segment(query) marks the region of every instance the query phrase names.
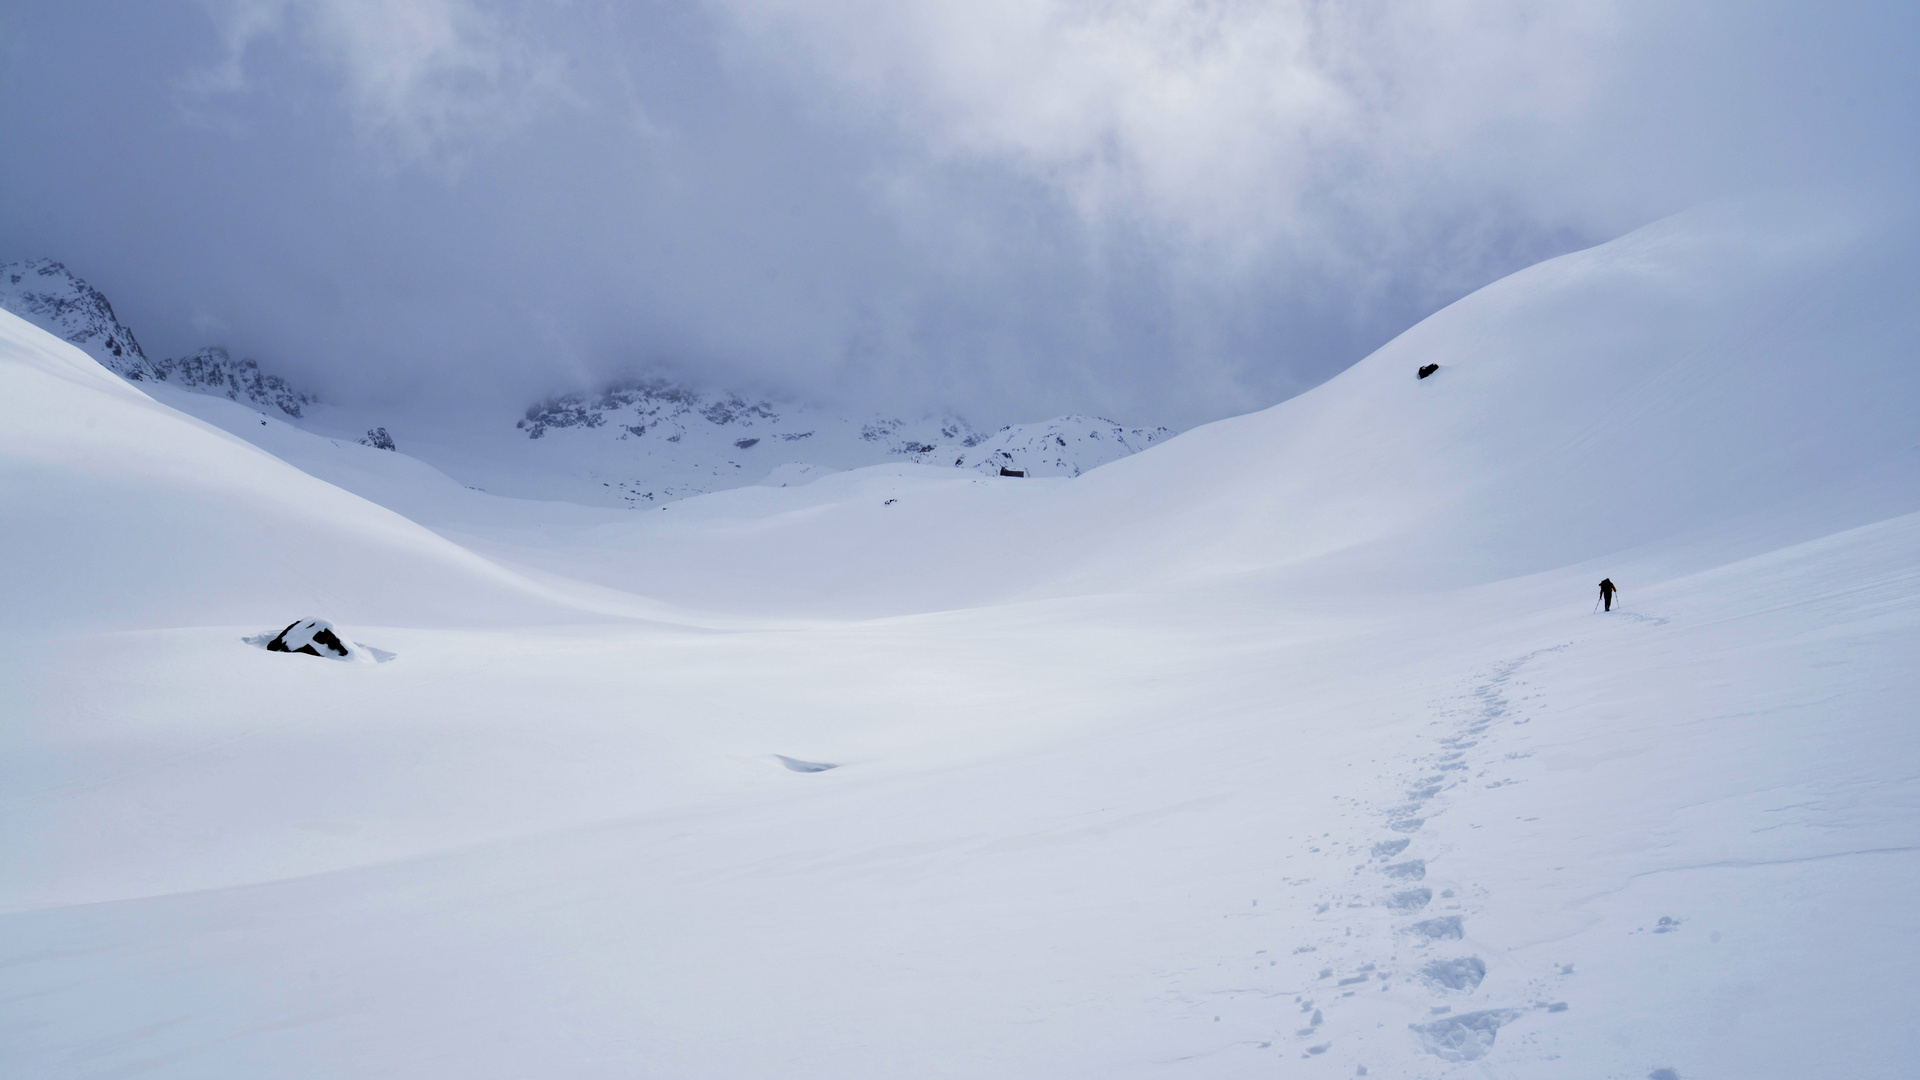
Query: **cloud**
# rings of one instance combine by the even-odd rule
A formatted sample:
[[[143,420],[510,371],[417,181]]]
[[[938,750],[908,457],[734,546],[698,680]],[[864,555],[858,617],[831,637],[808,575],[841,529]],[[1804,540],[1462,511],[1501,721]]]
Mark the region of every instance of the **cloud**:
[[[225,51],[219,63],[200,70],[191,81],[196,90],[210,95],[242,95],[259,81],[249,75],[249,57],[269,41],[293,46],[293,52],[325,65],[337,74],[348,109],[362,133],[413,159],[458,155],[474,139],[497,138],[512,133],[565,93],[560,59],[535,49],[509,30],[505,9],[486,9],[471,0],[203,0],[218,28]]]
[[[1908,193],[1920,182],[1920,67],[1911,63],[1920,10],[1868,3],[1443,0],[839,0],[190,0],[114,7],[20,0],[7,6],[0,167],[0,256],[55,255],[106,289],[154,352],[187,352],[212,333],[331,397],[409,406],[468,394],[507,416],[532,398],[666,365],[694,379],[900,409],[952,406],[987,424],[1091,410],[1131,423],[1187,424],[1271,403],[1339,371],[1435,308],[1503,274],[1718,196],[1765,184]],[[153,93],[193,76],[187,96]]]
[[[1273,243],[1308,249],[1314,258],[1336,257],[1339,235],[1358,218],[1390,222],[1417,205],[1498,195],[1498,173],[1589,107],[1605,86],[1604,60],[1617,48],[1622,22],[1614,5],[1428,0],[1382,3],[1023,0],[718,0],[764,57],[782,55],[801,82],[831,81],[845,102],[906,133],[934,158],[985,160],[1053,186],[1089,220],[1155,227],[1179,242],[1251,258]]]

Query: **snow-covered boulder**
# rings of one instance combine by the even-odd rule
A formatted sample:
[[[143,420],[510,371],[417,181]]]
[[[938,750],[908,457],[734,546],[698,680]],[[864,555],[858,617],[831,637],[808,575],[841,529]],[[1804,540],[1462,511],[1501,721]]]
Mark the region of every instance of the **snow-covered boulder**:
[[[322,619],[305,619],[290,624],[266,644],[267,651],[301,653],[335,660],[349,660],[354,658],[354,649],[340,637],[331,623]]]

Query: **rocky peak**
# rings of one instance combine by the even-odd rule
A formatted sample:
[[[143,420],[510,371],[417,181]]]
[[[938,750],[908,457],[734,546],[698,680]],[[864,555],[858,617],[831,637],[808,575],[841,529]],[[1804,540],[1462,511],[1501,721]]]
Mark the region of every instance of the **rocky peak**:
[[[119,322],[107,298],[57,261],[42,258],[0,264],[0,306],[79,347],[110,370],[131,381],[144,381],[161,377],[145,355],[131,331]]]
[[[263,407],[273,407],[292,417],[302,417],[302,406],[316,402],[315,396],[296,390],[278,376],[263,374],[254,359],[233,359],[223,347],[211,346],[182,357],[150,361],[129,329],[118,321],[106,296],[53,259],[36,259],[0,264],[0,306],[81,348],[108,369],[132,382],[168,382],[199,392],[217,394]]]
[[[736,393],[708,396],[657,377],[612,386],[598,393],[560,395],[529,407],[516,426],[533,439],[542,438],[551,428],[598,428],[613,420],[621,431],[630,436],[644,436],[648,431],[671,427],[667,440],[677,442],[697,420],[714,427],[751,427],[761,424],[777,424],[782,417],[770,401],[748,399]]]
[[[223,395],[234,401],[244,400],[261,407],[271,406],[297,419],[303,415],[302,407],[317,402],[315,396],[296,390],[278,376],[262,373],[256,361],[244,358],[236,360],[222,347],[210,346],[188,355],[155,363],[156,377],[199,392]]]
[[[646,505],[757,481],[758,477],[780,477],[779,487],[794,481],[791,470],[846,469],[895,462],[967,469],[999,477],[1002,469],[1030,477],[1071,477],[1172,436],[1166,428],[1128,428],[1098,417],[1070,416],[989,430],[952,415],[906,419],[884,416],[850,417],[817,407],[735,393],[704,394],[658,376],[589,393],[557,396],[529,407],[516,425],[530,440],[542,440],[543,453],[593,461],[593,473],[630,505]]]

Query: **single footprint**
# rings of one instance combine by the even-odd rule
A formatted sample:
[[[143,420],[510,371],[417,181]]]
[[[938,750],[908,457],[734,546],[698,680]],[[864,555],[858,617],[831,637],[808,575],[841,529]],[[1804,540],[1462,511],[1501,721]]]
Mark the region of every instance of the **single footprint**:
[[[1372,846],[1372,854],[1377,859],[1391,858],[1406,849],[1410,843],[1410,838],[1401,838],[1403,839],[1381,841]]]
[[[1427,1051],[1445,1060],[1458,1062],[1476,1060],[1484,1056],[1493,1047],[1498,1029],[1520,1015],[1515,1009],[1497,1009],[1444,1017],[1426,1024],[1409,1025]]]
[[[1487,970],[1484,961],[1475,956],[1431,961],[1420,970],[1421,978],[1435,988],[1469,991],[1474,990],[1483,980]]]
[[[1419,922],[1410,927],[1411,931],[1432,940],[1451,939],[1463,939],[1463,918],[1458,915],[1449,915]]]
[[[1404,862],[1385,866],[1382,871],[1390,878],[1418,881],[1424,879],[1426,865],[1424,859],[1415,859]]]
[[[1409,912],[1420,910],[1429,904],[1432,898],[1432,891],[1425,887],[1397,892],[1387,902],[1389,907],[1396,911]]]

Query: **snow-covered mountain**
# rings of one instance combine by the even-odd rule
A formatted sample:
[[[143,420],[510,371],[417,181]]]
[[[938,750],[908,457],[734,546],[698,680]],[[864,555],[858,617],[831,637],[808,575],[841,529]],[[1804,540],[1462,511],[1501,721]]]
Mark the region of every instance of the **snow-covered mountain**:
[[[951,454],[951,465],[992,474],[1009,467],[1035,477],[1075,477],[1095,467],[1138,452],[1175,434],[1169,428],[1126,428],[1105,418],[1070,415],[1047,421],[1005,426],[973,443],[937,446],[914,459],[929,464],[947,464]]]
[[[651,504],[754,482],[777,472],[775,484],[818,472],[782,470],[780,466],[807,465],[839,470],[897,461],[967,469],[996,476],[1008,470],[1030,477],[1072,477],[1172,436],[1167,428],[1126,428],[1104,418],[1073,416],[983,430],[954,415],[905,419],[875,415],[857,417],[803,404],[726,393],[706,394],[655,376],[596,393],[559,396],[530,407],[516,426],[530,440],[550,440],[593,460],[595,469],[631,504]]]
[[[42,258],[0,264],[0,307],[13,313],[75,345],[111,371],[133,382],[161,378],[130,330],[119,322],[107,297],[55,260]]]
[[[248,358],[234,359],[224,347],[208,346],[186,356],[159,361],[154,364],[158,378],[201,393],[224,396],[230,400],[248,402],[260,407],[276,409],[290,417],[301,418],[305,408],[318,402],[316,397],[293,387],[280,377],[262,372],[255,360]]]
[[[188,389],[274,409],[297,419],[318,399],[274,375],[263,373],[254,359],[234,359],[224,347],[210,346],[178,358],[150,359],[140,347],[131,330],[119,322],[106,296],[56,260],[40,259],[0,264],[0,306],[80,347],[107,368],[132,382],[169,382]]]
[[[853,416],[806,404],[724,392],[702,392],[657,375],[594,393],[559,395],[527,408],[508,439],[340,407],[321,407],[316,397],[216,345],[179,357],[150,359],[115,315],[107,297],[57,261],[40,259],[0,265],[0,306],[65,339],[128,381],[164,385],[245,404],[329,438],[418,454],[476,487],[531,497],[560,497],[593,504],[645,507],[762,481],[785,487],[831,472],[890,462],[908,462],[1030,477],[1073,477],[1172,436],[1166,427],[1129,428],[1102,418],[1075,415],[984,430],[954,415],[909,419],[876,415]],[[257,442],[257,425],[189,397],[169,396],[168,402]]]

